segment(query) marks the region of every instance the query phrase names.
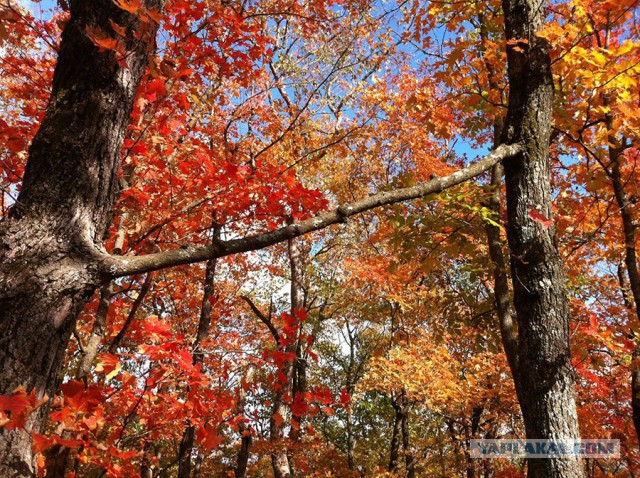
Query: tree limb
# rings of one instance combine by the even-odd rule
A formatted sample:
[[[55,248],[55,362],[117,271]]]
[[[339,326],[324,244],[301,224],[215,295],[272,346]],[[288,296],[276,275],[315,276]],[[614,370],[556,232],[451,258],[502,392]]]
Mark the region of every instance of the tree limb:
[[[108,255],[101,256],[101,277],[103,281],[125,276],[159,270],[164,268],[200,262],[216,258],[260,249],[325,228],[331,225],[344,222],[347,218],[381,206],[394,204],[405,201],[424,197],[435,193],[439,193],[453,186],[460,184],[481,174],[497,163],[521,153],[523,149],[521,144],[511,144],[500,146],[482,159],[456,172],[444,177],[438,178],[410,187],[375,194],[363,199],[343,205],[332,211],[268,232],[243,238],[216,242],[208,246],[194,246],[135,257],[119,257]]]
[[[134,319],[137,312],[144,300],[151,287],[154,275],[153,272],[149,272],[146,276],[140,291],[134,302],[128,315],[121,329],[111,343],[108,350],[109,354],[114,354],[123,339],[126,335],[130,326]]]
[[[266,325],[273,336],[277,344],[280,345],[280,339],[278,330],[275,327],[269,317],[266,316],[254,303],[248,296],[242,295],[244,296],[240,296],[249,306],[255,315]]]

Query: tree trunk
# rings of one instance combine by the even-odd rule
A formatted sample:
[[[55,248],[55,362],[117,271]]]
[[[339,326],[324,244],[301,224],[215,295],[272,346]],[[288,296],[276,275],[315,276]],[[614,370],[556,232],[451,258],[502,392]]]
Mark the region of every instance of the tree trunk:
[[[235,478],[245,478],[250,453],[250,449],[252,442],[252,437],[250,428],[242,421],[239,426],[239,430],[241,437],[241,445],[238,455],[236,467],[234,471]],[[243,378],[243,382],[239,388],[239,393],[236,410],[237,415],[243,418],[245,414],[246,398],[247,393],[246,388],[253,382],[256,368],[253,364],[249,364],[246,370]]]
[[[619,209],[623,227],[625,250],[624,262],[633,304],[631,304],[628,297],[624,297],[625,304],[635,309],[635,315],[640,324],[640,272],[637,261],[636,240],[636,225],[632,211],[632,205],[626,193],[621,171],[622,149],[614,146],[617,142],[615,137],[609,136],[609,157],[611,169],[608,173],[611,179],[616,200]],[[640,342],[634,350],[631,368],[631,393],[632,417],[638,439],[640,443],[640,366],[637,359],[640,355]],[[608,130],[613,131],[613,118],[611,114],[606,114],[605,119]],[[611,101],[605,97],[603,103],[607,107]]]
[[[399,465],[399,456],[401,441],[402,425],[403,417],[402,408],[399,402],[399,397],[392,399],[392,406],[395,412],[390,447],[390,457],[388,471],[393,473],[398,471]]]
[[[303,283],[303,262],[301,253],[296,243],[292,242],[291,247],[289,247],[289,255],[291,279],[291,312],[294,316],[297,311],[301,311],[305,306]],[[299,323],[296,341],[296,351],[294,369],[294,381],[292,397],[293,401],[304,395],[307,391],[308,386],[307,381],[307,361],[304,352],[303,345],[300,340],[303,324]],[[303,436],[302,429],[303,416],[292,414],[292,419],[300,425],[296,428],[292,427],[291,432],[291,438],[294,443],[299,444]]]
[[[98,271],[88,265],[99,253],[99,246],[112,219],[121,149],[136,93],[155,34],[155,24],[138,41],[132,34],[140,25],[136,18],[118,7],[110,0],[75,0],[71,2],[71,18],[63,32],[50,100],[43,121],[31,145],[21,192],[9,216],[0,224],[0,330],[0,394],[7,394],[20,385],[36,391],[39,397],[56,393],[64,352],[78,314],[99,283]],[[3,430],[0,436],[0,476],[25,477],[33,476],[34,466],[29,433],[23,430]],[[128,30],[126,69],[119,65],[114,51],[100,52],[87,35],[87,29],[100,28],[108,31],[110,19]],[[42,432],[47,411],[43,409],[31,417],[27,424],[27,430]],[[146,0],[145,5],[158,8],[160,0]]]
[[[153,469],[150,461],[151,447],[151,443],[145,442],[143,453],[142,461],[140,471],[140,478],[153,478]]]
[[[201,349],[201,345],[206,339],[208,335],[212,316],[212,301],[215,297],[215,276],[217,259],[210,259],[206,265],[204,287],[200,318],[198,325],[197,333],[192,347],[193,361],[194,365],[201,364],[204,358],[204,354]],[[191,459],[195,438],[195,427],[189,424],[183,434],[179,449],[178,462],[178,478],[190,478],[192,466]]]
[[[569,311],[560,256],[557,249],[555,228],[545,226],[531,217],[532,210],[551,218],[551,201],[549,147],[553,94],[553,82],[547,42],[535,34],[543,25],[545,15],[544,0],[503,0],[507,41],[508,75],[510,83],[509,106],[502,139],[502,143],[522,142],[525,151],[505,161],[506,194],[508,214],[507,234],[511,253],[511,266],[515,308],[518,322],[519,372],[515,378],[528,439],[579,439],[579,433],[574,390],[575,379],[569,344]],[[583,461],[573,458],[528,460],[528,476],[534,478],[580,478],[584,476]]]
[[[133,321],[146,296],[151,289],[151,288],[155,272],[148,272],[139,292],[133,303],[129,313],[119,332],[114,338],[109,346],[108,351],[111,354],[115,354],[122,341],[126,336]]]
[[[291,464],[287,452],[287,448],[283,443],[285,428],[291,417],[290,401],[293,397],[293,383],[296,365],[294,360],[285,360],[283,373],[285,382],[277,392],[274,407],[274,415],[271,419],[270,425],[272,446],[276,447],[272,452],[272,465],[275,478],[290,478],[292,474]],[[295,239],[289,239],[287,243],[291,270],[291,314],[295,317],[297,311],[303,308],[302,282],[300,262],[301,261],[300,252]],[[286,338],[281,337],[288,342],[284,349],[287,357],[296,356],[298,348],[298,336]],[[279,416],[282,420],[278,424],[274,416]]]
[[[624,262],[636,316],[640,321],[640,274],[637,263],[635,224],[631,208],[631,204],[626,194],[620,168],[620,153],[611,147],[610,156],[612,163],[610,174],[616,199],[622,220],[625,243],[625,255]],[[640,356],[640,343],[634,350],[631,368],[631,400],[633,421],[637,436],[640,442],[640,367],[637,360]],[[625,303],[632,305],[625,297]]]
[[[415,478],[415,457],[411,449],[409,422],[409,401],[405,393],[403,392],[401,401],[402,411],[402,422],[401,426],[402,434],[403,449],[405,457],[405,466],[407,474],[407,478]]]
[[[354,455],[355,441],[353,431],[353,418],[352,413],[351,404],[349,404],[346,410],[346,440],[347,462],[349,470],[355,470],[355,462]]]

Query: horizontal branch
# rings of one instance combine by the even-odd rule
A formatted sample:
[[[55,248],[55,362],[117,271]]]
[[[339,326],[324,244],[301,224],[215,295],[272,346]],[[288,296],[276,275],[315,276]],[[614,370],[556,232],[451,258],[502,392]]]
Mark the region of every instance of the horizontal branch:
[[[225,241],[217,241],[208,246],[191,246],[163,252],[132,257],[112,256],[103,257],[101,267],[103,280],[148,272],[176,266],[205,261],[214,258],[262,249],[281,242],[323,229],[334,224],[345,222],[347,218],[381,206],[389,205],[423,197],[440,192],[478,176],[500,161],[514,156],[522,152],[522,146],[518,144],[501,145],[482,159],[447,176],[435,178],[429,181],[413,186],[375,194],[363,199],[343,205],[332,211],[261,234]]]

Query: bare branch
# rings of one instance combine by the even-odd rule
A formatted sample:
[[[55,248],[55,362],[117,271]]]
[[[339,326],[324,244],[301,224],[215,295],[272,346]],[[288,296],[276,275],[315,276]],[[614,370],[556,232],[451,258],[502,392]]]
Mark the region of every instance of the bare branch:
[[[440,192],[478,176],[499,162],[521,153],[523,149],[520,143],[500,146],[482,159],[448,176],[433,179],[415,186],[379,193],[357,201],[343,205],[334,210],[294,224],[288,225],[272,231],[239,239],[224,241],[217,241],[208,246],[193,246],[157,253],[134,257],[119,257],[108,255],[101,256],[102,280],[110,280],[114,278],[153,271],[171,267],[205,261],[216,258],[260,249],[325,228],[334,224],[345,222],[347,218],[381,206],[389,205],[423,197]]]
[[[277,344],[280,345],[280,338],[278,330],[275,327],[269,317],[268,317],[261,311],[259,309],[249,297],[244,295],[240,296],[250,307],[254,314],[266,325],[273,336]]]
[[[126,335],[130,326],[134,319],[137,312],[144,300],[151,287],[154,275],[153,272],[149,272],[146,276],[140,291],[133,304],[126,320],[121,329],[111,343],[108,350],[111,355],[115,353],[122,340]]]

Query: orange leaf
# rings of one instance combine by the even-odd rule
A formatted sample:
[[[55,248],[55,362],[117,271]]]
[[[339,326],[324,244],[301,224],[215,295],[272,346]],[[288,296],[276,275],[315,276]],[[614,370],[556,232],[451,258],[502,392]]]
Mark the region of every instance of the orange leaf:
[[[140,0],[114,0],[114,3],[120,8],[132,14],[136,14],[140,8],[141,5]]]
[[[275,425],[279,427],[280,426],[284,423],[284,419],[280,413],[275,413],[273,416],[273,418]]]
[[[34,453],[39,453],[48,449],[56,443],[54,439],[49,438],[44,435],[34,433],[32,434],[33,444],[33,449]]]
[[[126,28],[119,25],[112,20],[110,18],[109,22],[112,29],[119,35],[123,37],[127,36],[126,35]]]
[[[334,412],[333,408],[329,407],[322,407],[321,411],[322,410],[327,416],[331,416],[334,415],[335,412]]]
[[[87,26],[86,31],[88,37],[95,45],[99,47],[100,51],[111,50],[116,50],[118,44],[118,40],[114,38],[109,37],[105,32],[98,28],[94,28]]]
[[[548,218],[542,213],[536,209],[532,207],[529,207],[529,211],[528,213],[530,218],[546,227],[550,227],[553,223],[552,219]]]

